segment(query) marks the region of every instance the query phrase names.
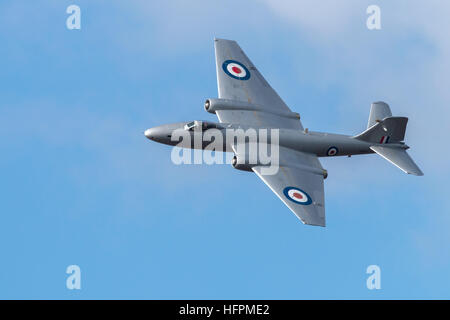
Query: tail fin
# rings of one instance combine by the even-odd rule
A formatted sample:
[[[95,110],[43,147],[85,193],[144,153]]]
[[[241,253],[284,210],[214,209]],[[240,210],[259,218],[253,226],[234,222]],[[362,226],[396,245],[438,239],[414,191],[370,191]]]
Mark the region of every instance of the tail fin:
[[[421,176],[423,173],[406,152],[409,147],[404,144],[405,133],[408,120],[406,117],[393,117],[389,105],[383,102],[376,102],[372,104],[368,124],[368,128],[360,134],[353,137],[353,138],[374,144],[370,148],[375,152],[407,173]]]
[[[384,102],[374,102],[373,104],[372,102],[367,128],[369,128],[376,124],[377,122],[382,120],[388,117],[392,117],[392,114],[389,105]]]
[[[408,122],[408,118],[404,117],[392,117],[392,113],[387,103],[381,102],[376,102],[372,104],[368,123],[368,129],[353,138],[373,143],[375,144],[398,143],[404,140],[407,122]]]

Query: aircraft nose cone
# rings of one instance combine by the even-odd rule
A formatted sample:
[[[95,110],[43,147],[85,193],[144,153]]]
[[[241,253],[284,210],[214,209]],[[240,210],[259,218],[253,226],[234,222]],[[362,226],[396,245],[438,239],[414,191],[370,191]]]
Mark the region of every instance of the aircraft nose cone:
[[[145,129],[144,135],[149,139],[153,139],[154,137],[154,135],[155,133],[153,128],[151,128],[146,130]]]

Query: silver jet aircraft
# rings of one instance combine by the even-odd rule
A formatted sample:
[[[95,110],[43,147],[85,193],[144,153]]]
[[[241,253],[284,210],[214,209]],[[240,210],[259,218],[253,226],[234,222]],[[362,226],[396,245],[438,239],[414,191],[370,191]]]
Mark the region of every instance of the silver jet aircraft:
[[[229,129],[277,129],[279,133],[278,143],[279,151],[279,170],[274,174],[263,174],[264,165],[260,163],[247,163],[248,156],[239,151],[235,142],[223,141],[223,151],[235,152],[232,161],[233,168],[255,172],[269,187],[295,214],[305,224],[325,227],[324,180],[327,176],[327,171],[323,169],[317,157],[348,156],[362,154],[376,153],[407,173],[419,176],[424,175],[405,150],[409,148],[404,142],[408,117],[393,117],[389,106],[383,102],[376,102],[372,104],[366,131],[354,136],[309,131],[303,127],[298,113],[292,112],[264,78],[235,41],[219,39],[215,39],[215,51],[218,88],[218,99],[207,99],[204,106],[206,111],[217,115],[220,123],[197,121],[169,124],[147,129],[144,135],[149,139],[160,143],[179,146],[179,140],[172,141],[172,133],[182,130],[192,135],[202,135],[212,129],[222,131]],[[181,146],[188,148],[205,148],[209,142],[204,142],[199,145],[189,143]]]

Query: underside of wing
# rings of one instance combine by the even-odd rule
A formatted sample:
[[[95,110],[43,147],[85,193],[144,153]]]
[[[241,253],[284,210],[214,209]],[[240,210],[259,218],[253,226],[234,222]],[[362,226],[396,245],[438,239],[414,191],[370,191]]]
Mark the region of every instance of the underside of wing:
[[[239,123],[251,126],[285,128],[296,129],[303,130],[298,114],[293,113],[259,72],[235,41],[219,39],[215,39],[216,66],[219,98],[234,101],[241,101],[255,106],[252,110],[221,110],[216,112],[220,122],[225,123]]]
[[[270,188],[295,214],[304,224],[325,227],[324,177],[323,173],[324,171],[319,161],[315,155],[300,152],[284,148],[280,148],[280,165],[277,174],[265,175],[262,166],[255,166],[252,169]]]

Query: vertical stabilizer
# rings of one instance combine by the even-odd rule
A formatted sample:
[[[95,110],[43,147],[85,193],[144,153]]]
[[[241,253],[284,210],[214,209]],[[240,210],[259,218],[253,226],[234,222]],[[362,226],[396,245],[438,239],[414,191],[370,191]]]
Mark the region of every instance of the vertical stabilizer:
[[[388,104],[380,101],[381,102],[376,102],[372,103],[367,128],[371,127],[377,123],[377,119],[379,122],[388,117],[391,117],[392,115],[390,108]]]

